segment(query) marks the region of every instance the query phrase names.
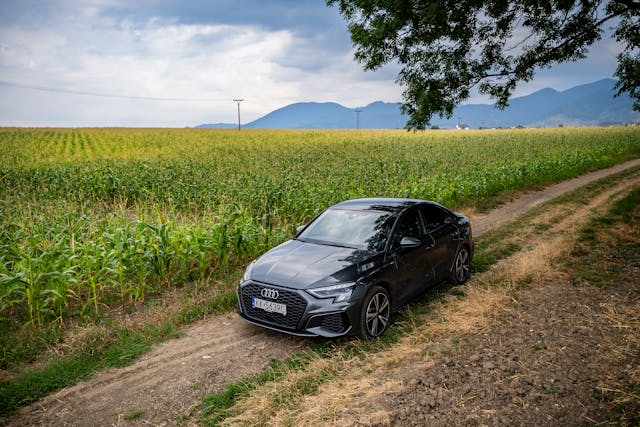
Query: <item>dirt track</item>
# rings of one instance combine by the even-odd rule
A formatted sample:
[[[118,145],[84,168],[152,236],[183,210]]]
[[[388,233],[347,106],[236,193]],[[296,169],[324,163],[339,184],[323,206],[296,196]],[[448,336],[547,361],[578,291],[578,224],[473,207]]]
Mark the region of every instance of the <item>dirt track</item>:
[[[10,424],[15,426],[40,425],[63,426],[161,425],[174,425],[179,415],[187,413],[204,395],[218,391],[230,382],[265,371],[272,359],[283,359],[298,352],[307,346],[310,341],[271,332],[246,324],[234,314],[225,314],[202,321],[188,329],[184,338],[171,340],[158,346],[132,365],[122,368],[104,370],[89,380],[59,391],[23,410]],[[124,418],[140,411],[144,413],[137,419],[128,421]]]
[[[234,313],[210,318],[185,330],[186,337],[170,341],[160,345],[129,367],[107,370],[97,374],[90,380],[56,392],[40,402],[23,409],[9,424],[15,426],[38,425],[68,426],[125,425],[172,425],[205,395],[220,390],[228,383],[263,371],[272,359],[282,359],[299,352],[308,346],[311,340],[291,337],[269,332],[246,324],[238,319]],[[508,221],[544,202],[606,176],[630,168],[640,166],[639,158],[614,167],[594,172],[526,195],[486,214],[472,219],[475,236],[479,236],[490,228]],[[125,420],[126,416],[138,413],[136,420]]]
[[[585,175],[550,186],[542,190],[525,194],[517,199],[489,212],[484,215],[472,218],[472,227],[475,236],[479,236],[490,228],[495,227],[509,221],[543,203],[559,196],[573,190],[610,175],[635,167],[640,166],[640,159],[636,159],[605,169],[598,170]]]

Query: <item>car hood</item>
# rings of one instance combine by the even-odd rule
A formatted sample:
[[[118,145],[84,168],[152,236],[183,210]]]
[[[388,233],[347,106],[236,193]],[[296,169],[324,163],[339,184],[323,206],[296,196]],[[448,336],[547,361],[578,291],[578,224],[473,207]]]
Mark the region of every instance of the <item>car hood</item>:
[[[290,240],[270,250],[255,261],[250,274],[251,280],[281,286],[299,289],[303,289],[342,282],[355,281],[358,277],[358,264],[372,257],[372,253],[356,249],[317,244],[295,240]]]

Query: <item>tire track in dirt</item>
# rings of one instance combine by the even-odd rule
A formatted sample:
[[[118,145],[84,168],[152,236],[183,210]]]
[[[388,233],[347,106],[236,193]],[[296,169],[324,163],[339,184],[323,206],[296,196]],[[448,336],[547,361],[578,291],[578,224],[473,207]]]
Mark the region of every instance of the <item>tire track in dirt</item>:
[[[603,178],[623,171],[629,169],[640,166],[640,159],[635,159],[605,169],[601,169],[578,177],[549,186],[542,190],[533,192],[527,193],[516,199],[488,212],[483,215],[477,215],[471,219],[474,236],[479,236],[489,229],[500,225],[509,221],[541,204],[568,192],[589,184]]]
[[[241,321],[234,312],[207,319],[185,329],[186,337],[168,341],[159,345],[128,367],[109,369],[98,373],[89,380],[61,390],[22,410],[8,422],[12,426],[28,426],[37,425],[62,426],[173,425],[206,395],[222,390],[226,384],[264,371],[272,359],[284,359],[305,350],[313,340],[287,336],[258,328]],[[640,158],[607,169],[599,170],[536,192],[529,193],[484,215],[471,218],[475,236],[479,236],[490,228],[508,221],[547,201],[567,192],[612,174],[640,166]],[[136,413],[140,416],[131,421],[124,418]]]
[[[191,406],[198,403],[203,396],[220,390],[228,383],[263,372],[272,359],[284,359],[307,348],[311,340],[288,336],[257,328],[243,322],[233,313],[212,317],[188,328],[186,337],[169,341],[157,346],[130,366],[105,370],[95,375],[92,379],[61,390],[24,409],[8,424],[16,426],[46,425],[59,426],[175,425],[178,421],[177,417],[188,412]],[[138,412],[143,412],[139,419],[126,421],[125,417]]]

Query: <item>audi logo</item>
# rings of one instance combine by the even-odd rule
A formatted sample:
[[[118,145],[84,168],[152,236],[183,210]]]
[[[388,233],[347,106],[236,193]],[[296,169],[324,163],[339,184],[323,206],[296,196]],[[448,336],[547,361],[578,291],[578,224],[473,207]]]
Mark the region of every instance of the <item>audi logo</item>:
[[[261,291],[261,296],[267,298],[269,298],[275,300],[279,297],[279,293],[277,290],[268,288],[263,288]]]

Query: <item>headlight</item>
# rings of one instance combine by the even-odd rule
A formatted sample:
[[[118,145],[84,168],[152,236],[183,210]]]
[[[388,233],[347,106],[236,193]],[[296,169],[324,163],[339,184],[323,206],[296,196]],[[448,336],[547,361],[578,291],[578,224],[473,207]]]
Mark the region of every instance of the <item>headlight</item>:
[[[347,301],[350,297],[355,287],[355,283],[344,283],[340,284],[317,288],[312,289],[308,289],[307,292],[314,296],[318,298],[334,298],[334,302],[340,302]]]
[[[241,284],[245,283],[250,280],[251,271],[252,271],[255,261],[252,261],[247,267],[240,281]]]

